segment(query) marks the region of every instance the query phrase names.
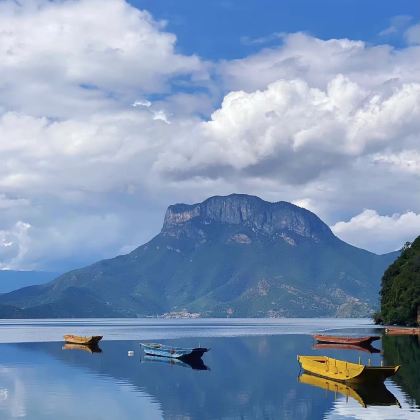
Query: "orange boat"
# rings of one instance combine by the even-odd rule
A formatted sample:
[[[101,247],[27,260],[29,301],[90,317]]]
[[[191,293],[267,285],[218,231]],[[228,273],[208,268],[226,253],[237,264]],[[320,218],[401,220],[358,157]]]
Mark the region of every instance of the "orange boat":
[[[370,345],[373,341],[381,339],[379,336],[350,337],[342,336],[318,335],[313,336],[319,343],[340,344],[354,345],[365,346]]]
[[[64,335],[64,338],[65,342],[72,344],[85,345],[97,345],[97,344],[102,338],[102,336],[86,336],[68,335]]]
[[[347,344],[327,343],[317,343],[313,345],[313,349],[318,350],[330,349],[343,350],[348,350],[361,351],[371,353],[380,353],[381,351],[370,344],[362,346],[351,344]]]
[[[385,329],[385,333],[388,335],[420,335],[420,328],[412,327],[414,328],[406,327],[388,327],[386,328]]]

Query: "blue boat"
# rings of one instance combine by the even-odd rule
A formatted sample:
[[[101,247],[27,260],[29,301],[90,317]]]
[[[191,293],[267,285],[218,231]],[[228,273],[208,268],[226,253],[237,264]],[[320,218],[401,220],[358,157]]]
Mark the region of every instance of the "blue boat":
[[[183,348],[163,345],[158,343],[141,343],[145,354],[153,356],[161,357],[172,358],[183,360],[194,359],[201,358],[205,352],[206,352],[210,349],[200,347],[194,348]]]

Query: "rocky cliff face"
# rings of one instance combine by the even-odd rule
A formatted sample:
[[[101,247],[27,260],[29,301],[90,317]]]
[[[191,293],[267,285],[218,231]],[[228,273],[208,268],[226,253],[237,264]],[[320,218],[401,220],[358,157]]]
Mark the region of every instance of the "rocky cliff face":
[[[214,223],[233,225],[241,225],[261,234],[270,236],[278,234],[283,236],[289,233],[305,238],[310,238],[317,242],[334,240],[335,238],[329,227],[314,214],[307,210],[286,202],[271,203],[254,196],[233,194],[226,197],[216,196],[208,199],[201,203],[192,205],[178,204],[170,206],[166,213],[162,233],[171,235],[192,223],[208,225]]]

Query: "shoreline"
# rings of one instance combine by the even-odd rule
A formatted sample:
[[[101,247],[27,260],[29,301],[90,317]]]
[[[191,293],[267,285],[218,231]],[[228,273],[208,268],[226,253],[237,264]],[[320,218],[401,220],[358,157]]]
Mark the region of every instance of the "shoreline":
[[[152,319],[148,318],[122,319],[104,319],[70,319],[18,320],[0,320],[0,343],[49,342],[58,342],[63,341],[63,335],[71,333],[82,335],[104,335],[103,341],[114,340],[157,340],[191,338],[251,336],[274,335],[311,335],[318,332],[356,329],[360,330],[377,331],[384,328],[374,324],[370,318],[293,318],[271,319],[255,318],[177,319]]]

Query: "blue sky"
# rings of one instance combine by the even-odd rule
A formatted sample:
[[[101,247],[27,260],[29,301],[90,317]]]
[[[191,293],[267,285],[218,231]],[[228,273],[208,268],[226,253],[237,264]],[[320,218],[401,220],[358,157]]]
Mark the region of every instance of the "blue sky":
[[[400,16],[420,20],[420,6],[416,0],[253,0],[212,0],[208,1],[186,0],[133,0],[129,2],[138,8],[150,11],[156,19],[167,21],[167,30],[178,36],[178,49],[186,54],[196,54],[209,59],[228,59],[241,58],[259,50],[263,46],[274,45],[278,40],[269,36],[276,33],[304,31],[322,39],[341,38],[360,39],[373,44],[386,42],[398,47],[404,44],[401,38],[401,33],[394,33],[387,36],[379,36],[381,32],[390,26],[394,18]],[[267,39],[267,42],[251,44],[245,40]]]
[[[62,271],[130,251],[159,233],[167,206],[174,203],[197,203],[213,195],[249,193],[270,201],[288,201],[311,210],[321,217],[341,239],[379,254],[395,250],[420,234],[420,11],[418,0],[263,0],[220,1],[166,0],[31,0],[25,1],[1,0],[0,5],[0,213],[0,269],[40,269]]]

